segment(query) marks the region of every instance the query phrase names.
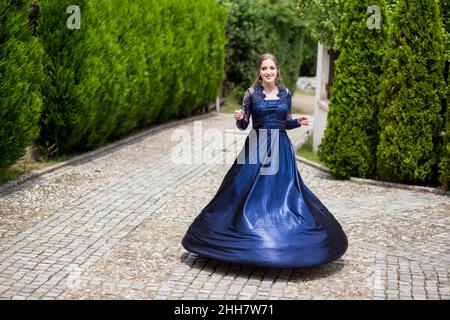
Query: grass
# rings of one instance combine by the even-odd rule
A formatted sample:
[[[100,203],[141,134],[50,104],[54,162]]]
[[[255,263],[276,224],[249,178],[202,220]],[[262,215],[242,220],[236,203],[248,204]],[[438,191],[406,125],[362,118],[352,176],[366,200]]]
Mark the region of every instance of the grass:
[[[306,142],[302,145],[302,147],[297,150],[296,154],[299,156],[311,161],[318,163],[322,165],[326,165],[322,162],[321,162],[317,154],[313,152],[312,141],[312,135],[309,135]]]
[[[29,153],[31,151],[27,150],[27,154],[19,160],[13,165],[8,168],[4,169],[0,169],[0,184],[2,184],[15,179],[22,175],[29,173],[36,170],[42,169],[49,166],[66,160],[73,156],[63,156],[57,157],[53,159],[47,159],[42,156],[35,160],[32,160]]]

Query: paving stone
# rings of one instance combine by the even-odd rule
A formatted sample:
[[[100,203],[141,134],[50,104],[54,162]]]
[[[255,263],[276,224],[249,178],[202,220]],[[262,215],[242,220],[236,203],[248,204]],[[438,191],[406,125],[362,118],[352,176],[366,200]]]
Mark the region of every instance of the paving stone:
[[[350,244],[348,251],[341,259],[328,265],[309,268],[269,269],[229,264],[187,253],[180,245],[181,239],[189,224],[214,195],[235,156],[232,146],[233,138],[240,146],[248,133],[237,130],[229,114],[217,114],[202,121],[203,129],[220,129],[224,134],[228,163],[199,162],[176,164],[171,157],[174,145],[169,139],[176,130],[183,129],[185,135],[194,133],[194,123],[187,121],[173,127],[162,129],[89,160],[61,168],[15,187],[0,197],[0,298],[45,299],[262,299],[449,299],[450,231],[450,197],[419,191],[389,188],[334,179],[327,174],[299,162],[298,167],[305,183],[336,217],[346,231]],[[225,149],[221,139],[207,142],[205,151]],[[299,141],[308,127],[288,131],[292,141]]]

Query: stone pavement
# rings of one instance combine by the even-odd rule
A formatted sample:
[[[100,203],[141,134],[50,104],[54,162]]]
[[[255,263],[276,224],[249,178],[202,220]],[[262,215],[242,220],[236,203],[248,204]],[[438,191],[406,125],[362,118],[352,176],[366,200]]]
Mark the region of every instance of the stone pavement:
[[[190,223],[213,196],[248,133],[236,129],[230,114],[215,114],[200,121],[184,121],[175,126],[154,132],[138,140],[95,157],[57,170],[4,191],[0,195],[0,298],[5,299],[324,299],[450,299],[450,197],[420,191],[402,190],[333,179],[327,174],[299,163],[300,172],[305,182],[341,223],[349,238],[349,250],[340,260],[325,266],[293,269],[270,269],[229,264],[202,258],[187,252],[181,247],[180,241]],[[181,152],[183,145],[192,147],[193,163],[181,163],[180,153],[173,157],[174,150]],[[288,131],[294,143],[299,142],[308,127]],[[210,131],[201,145],[197,142],[199,129]],[[215,164],[208,156],[221,156]]]

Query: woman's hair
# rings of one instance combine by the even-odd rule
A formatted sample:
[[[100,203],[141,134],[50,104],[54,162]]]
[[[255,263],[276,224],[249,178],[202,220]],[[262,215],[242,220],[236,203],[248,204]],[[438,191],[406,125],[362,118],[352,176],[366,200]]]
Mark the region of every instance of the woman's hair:
[[[264,54],[260,56],[257,66],[256,71],[256,77],[251,87],[255,87],[257,83],[262,81],[262,79],[260,75],[260,69],[262,64],[264,60],[269,59],[273,60],[277,69],[277,76],[275,81],[279,80],[282,86],[285,87],[287,86],[285,85],[282,77],[281,72],[277,58],[273,54],[269,53],[264,53]]]

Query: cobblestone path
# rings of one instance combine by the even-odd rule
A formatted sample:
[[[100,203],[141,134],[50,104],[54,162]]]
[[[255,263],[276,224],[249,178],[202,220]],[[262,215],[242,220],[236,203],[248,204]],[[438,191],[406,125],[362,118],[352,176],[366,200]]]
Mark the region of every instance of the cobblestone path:
[[[155,131],[138,140],[95,157],[62,168],[4,191],[0,195],[0,298],[9,299],[450,299],[450,197],[424,192],[382,187],[332,179],[328,174],[298,163],[303,180],[338,219],[349,237],[349,250],[340,260],[325,266],[294,269],[270,269],[228,264],[187,253],[179,243],[190,223],[213,196],[248,133],[237,130],[230,115],[214,114],[201,120],[184,121],[168,128]],[[172,156],[177,147],[192,146],[193,163],[180,163],[181,158]],[[288,131],[294,145],[299,143],[308,127]],[[193,138],[202,130],[210,130],[203,144],[204,150]]]

